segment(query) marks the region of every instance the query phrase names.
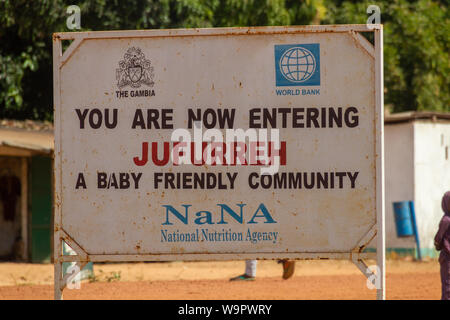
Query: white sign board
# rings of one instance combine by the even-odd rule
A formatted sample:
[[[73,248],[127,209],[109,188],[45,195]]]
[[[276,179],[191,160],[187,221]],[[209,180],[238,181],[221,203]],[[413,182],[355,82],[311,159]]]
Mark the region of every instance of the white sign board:
[[[319,26],[315,27],[282,27],[70,33],[54,35],[55,83],[55,212],[56,250],[55,261],[59,261],[58,243],[62,238],[86,261],[191,260],[262,258],[351,258],[376,235],[377,217],[382,217],[382,106],[379,50],[357,32],[370,30],[365,26]],[[63,54],[60,42],[65,39],[75,39]]]

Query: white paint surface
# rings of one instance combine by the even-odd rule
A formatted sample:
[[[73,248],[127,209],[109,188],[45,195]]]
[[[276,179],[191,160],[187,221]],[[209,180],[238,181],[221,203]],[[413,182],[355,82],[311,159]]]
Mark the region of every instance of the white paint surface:
[[[62,67],[60,73],[60,101],[55,119],[60,120],[55,132],[57,156],[55,162],[60,189],[56,189],[57,209],[60,214],[61,228],[90,255],[176,254],[179,260],[187,253],[234,253],[255,254],[276,253],[280,256],[289,253],[333,253],[350,252],[376,222],[376,133],[375,80],[374,59],[348,32],[299,33],[293,34],[219,35],[172,37],[127,37],[84,40]],[[156,168],[149,164],[138,169],[131,160],[140,153],[142,141],[170,141],[171,130],[130,130],[135,108],[173,108],[175,128],[186,128],[186,111],[188,107],[236,108],[238,112],[234,128],[248,129],[248,109],[256,107],[324,107],[357,107],[359,111],[359,126],[355,128],[297,129],[280,129],[280,137],[287,142],[287,166],[280,171],[302,172],[359,171],[356,187],[330,190],[251,190],[247,183],[248,173],[259,172],[259,167],[199,167],[185,166]],[[274,45],[320,43],[321,75],[320,96],[276,96],[275,90]],[[148,98],[118,99],[114,96],[117,89],[115,77],[117,67],[127,48],[140,47],[154,67],[156,96]],[[229,218],[226,225],[215,224],[199,226],[177,222],[170,226],[162,226],[166,216],[163,205],[170,204],[182,210],[181,204],[192,204],[191,216],[198,210],[212,211],[216,223],[219,203],[225,203],[238,210],[237,204],[246,203],[245,219],[247,223],[259,204],[264,203],[277,223],[239,224]],[[152,189],[152,173],[157,172],[239,172],[235,190],[187,190],[181,191]],[[262,232],[278,232],[278,241],[257,243],[225,241],[219,242],[161,243],[161,231],[164,227],[172,231],[194,232],[196,228],[208,228],[210,232],[225,229],[244,233],[248,230]],[[119,126],[115,129],[80,129],[75,108],[119,108]],[[144,172],[140,190],[96,190],[96,175],[98,171],[113,172]],[[84,173],[88,189],[75,189],[76,179],[79,172]]]
[[[416,217],[421,248],[426,250],[422,254],[432,255],[434,236],[437,231],[439,222],[443,214],[441,206],[441,200],[444,193],[450,189],[450,151],[449,159],[445,159],[445,147],[450,148],[450,123],[446,122],[435,123],[423,120],[386,125],[384,129],[385,138],[386,200],[386,247],[390,249],[412,249],[416,248],[414,237],[397,238],[393,206],[393,202],[414,200],[415,205]],[[372,240],[371,246],[375,245]]]
[[[414,144],[415,168],[414,172],[415,178],[415,191],[414,195],[415,201],[418,230],[422,248],[434,248],[434,237],[437,231],[439,222],[443,214],[441,203],[442,197],[445,192],[450,190],[450,154],[448,159],[445,158],[445,147],[450,148],[450,123],[414,122],[415,139]]]

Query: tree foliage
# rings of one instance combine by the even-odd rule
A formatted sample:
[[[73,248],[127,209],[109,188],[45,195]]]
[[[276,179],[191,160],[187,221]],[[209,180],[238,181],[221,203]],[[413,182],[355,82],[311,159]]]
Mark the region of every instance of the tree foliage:
[[[419,0],[415,1],[399,0],[387,1],[294,0],[97,0],[66,1],[62,0],[0,0],[0,118],[52,120],[52,80],[51,33],[69,31],[66,25],[67,14],[66,10],[69,5],[76,4],[81,8],[81,30],[115,30],[208,27],[287,25],[365,23],[368,16],[366,9],[369,4],[378,4],[381,9],[381,17],[385,32],[385,101],[393,111],[414,110],[433,110],[450,111],[449,42],[449,26],[448,5],[446,1]]]
[[[366,9],[371,3],[379,6],[381,10],[381,21],[384,25],[384,65],[385,87],[385,103],[395,112],[410,110],[423,110],[450,111],[450,73],[449,46],[450,28],[447,3],[443,1],[430,1],[426,0],[412,1],[401,0],[389,1],[347,1],[327,1],[327,14],[321,23],[365,23],[367,19]]]

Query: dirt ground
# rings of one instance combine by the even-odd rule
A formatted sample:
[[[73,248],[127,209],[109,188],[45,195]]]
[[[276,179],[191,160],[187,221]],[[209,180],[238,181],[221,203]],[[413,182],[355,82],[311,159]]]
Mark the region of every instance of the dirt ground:
[[[375,299],[375,291],[367,288],[365,278],[351,262],[344,261],[323,260],[325,261],[297,261],[295,275],[289,280],[281,280],[281,266],[274,261],[258,261],[257,281],[239,282],[229,282],[230,277],[243,273],[244,269],[244,261],[147,263],[99,264],[94,265],[95,278],[83,281],[80,290],[64,290],[64,299],[140,299],[163,300],[216,299],[222,300],[239,299],[259,300],[306,299]],[[387,299],[440,299],[440,287],[439,264],[436,260],[421,262],[402,260],[387,260]],[[53,299],[53,266],[16,263],[0,263],[0,299]]]

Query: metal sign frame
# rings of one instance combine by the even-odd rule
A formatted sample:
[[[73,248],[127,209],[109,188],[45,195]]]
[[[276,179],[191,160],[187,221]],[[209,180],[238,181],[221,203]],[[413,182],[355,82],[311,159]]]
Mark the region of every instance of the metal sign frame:
[[[350,252],[285,253],[282,258],[299,259],[346,259],[352,261],[368,278],[373,280],[375,276],[363,260],[376,258],[379,273],[376,277],[378,281],[377,292],[377,299],[385,299],[385,230],[384,175],[383,91],[383,32],[382,25],[324,25],[322,26],[264,27],[193,29],[84,32],[57,33],[53,34],[53,56],[55,145],[54,174],[54,277],[54,299],[62,299],[62,293],[70,275],[62,276],[62,262],[75,262],[80,270],[89,262],[166,261],[181,259],[173,255],[160,254],[126,255],[90,255],[73,239],[62,229],[62,180],[61,175],[62,165],[61,152],[62,148],[61,133],[61,88],[60,75],[61,69],[85,39],[100,39],[135,38],[235,35],[318,33],[349,33],[359,45],[361,49],[366,51],[375,60],[375,135],[376,145],[375,149],[376,161],[376,222],[363,238],[362,237]],[[281,257],[276,253],[266,253],[260,254],[251,253],[247,254],[222,254],[214,256],[214,260],[245,259],[276,259]],[[182,260],[211,260],[211,254],[182,254]],[[66,242],[78,255],[63,255],[62,246],[62,241]],[[366,247],[376,237],[377,254],[363,251]],[[374,36],[374,46],[364,39],[360,32],[372,32]],[[62,44],[63,40],[73,40],[67,50],[62,51]]]

